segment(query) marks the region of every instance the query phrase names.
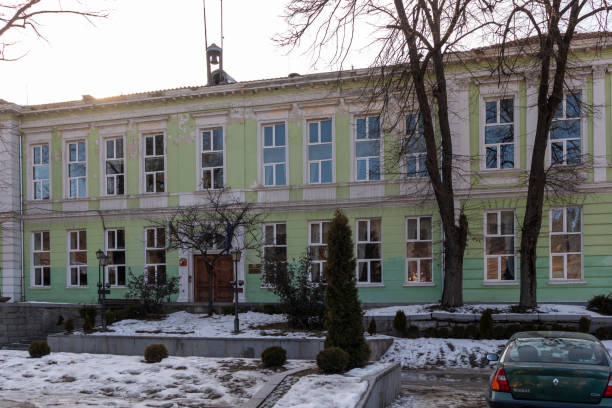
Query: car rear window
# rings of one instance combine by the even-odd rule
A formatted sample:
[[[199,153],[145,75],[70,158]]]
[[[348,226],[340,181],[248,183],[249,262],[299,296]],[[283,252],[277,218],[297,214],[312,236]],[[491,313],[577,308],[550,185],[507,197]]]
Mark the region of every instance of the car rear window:
[[[512,362],[533,362],[578,364],[599,365],[608,365],[608,361],[605,350],[600,344],[589,340],[564,338],[527,338],[525,339],[517,339],[509,345],[505,355],[505,361]]]

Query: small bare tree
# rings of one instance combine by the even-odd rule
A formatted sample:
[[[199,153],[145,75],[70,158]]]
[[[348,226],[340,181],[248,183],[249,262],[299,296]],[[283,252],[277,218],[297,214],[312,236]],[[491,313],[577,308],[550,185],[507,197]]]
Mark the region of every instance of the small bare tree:
[[[261,231],[260,226],[264,219],[262,214],[255,211],[251,203],[241,201],[229,188],[214,190],[206,190],[203,204],[184,207],[179,207],[169,216],[170,229],[168,233],[170,241],[168,245],[173,249],[193,250],[200,253],[209,276],[208,306],[209,314],[213,312],[213,290],[215,278],[215,267],[220,258],[237,250],[243,252],[251,250],[259,250],[261,242]],[[166,221],[154,220],[155,225],[166,227]]]
[[[104,18],[108,15],[106,12],[90,10],[84,7],[82,2],[76,1],[46,0],[5,0],[0,3],[0,61],[15,61],[24,55],[13,57],[7,56],[7,51],[10,47],[15,45],[15,42],[7,39],[8,34],[17,31],[31,31],[40,39],[47,40],[40,29],[43,27],[42,21],[47,17],[54,15],[74,15],[82,17],[91,22],[96,18]]]
[[[609,30],[608,17],[612,4],[607,0],[511,0],[503,11],[497,33],[500,39],[497,70],[501,78],[509,74],[534,72],[537,78],[537,122],[533,144],[520,248],[520,306],[527,308],[537,307],[536,250],[542,222],[543,205],[547,191],[551,191],[558,197],[560,192],[577,192],[577,186],[582,182],[585,160],[580,147],[573,145],[564,151],[551,146],[551,166],[547,168],[546,153],[550,134],[569,132],[562,123],[554,122],[555,115],[565,100],[566,108],[560,111],[572,111],[579,119],[580,113],[593,108],[585,105],[579,97],[564,98],[564,94],[572,90],[567,81],[572,69],[572,46],[576,39],[605,40]],[[592,33],[579,34],[581,29]]]
[[[444,276],[442,306],[455,307],[462,304],[463,259],[468,233],[468,219],[455,195],[456,173],[451,116],[447,78],[447,64],[465,42],[489,22],[493,5],[483,0],[446,0],[442,1],[402,0],[290,0],[286,10],[286,18],[290,27],[288,33],[278,38],[282,46],[296,46],[309,30],[315,33],[311,48],[318,51],[326,46],[335,47],[334,60],[342,63],[353,43],[354,33],[370,23],[379,27],[380,36],[377,43],[380,48],[371,76],[371,101],[381,101],[389,119],[385,125],[388,130],[402,123],[406,113],[418,111],[420,132],[425,150],[425,168],[440,214],[444,236]],[[439,126],[436,132],[436,118]]]

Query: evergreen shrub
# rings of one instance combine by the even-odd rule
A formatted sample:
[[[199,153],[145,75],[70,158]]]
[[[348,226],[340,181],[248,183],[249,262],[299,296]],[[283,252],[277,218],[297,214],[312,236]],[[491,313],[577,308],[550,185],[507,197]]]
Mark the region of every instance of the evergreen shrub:
[[[406,329],[407,321],[405,313],[401,310],[397,310],[393,322],[393,327],[399,334],[403,336],[405,333]]]
[[[493,324],[494,324],[492,316],[492,309],[487,309],[483,311],[480,320],[479,324],[480,338],[489,338],[493,337]]]
[[[146,363],[157,363],[162,361],[163,359],[168,357],[168,352],[166,347],[162,344],[151,344],[145,349],[144,356]]]
[[[449,335],[453,338],[464,338],[465,336],[465,328],[464,326],[459,324],[455,324],[452,328],[451,331],[451,335]]]
[[[34,341],[30,344],[29,351],[29,355],[33,358],[40,358],[46,355],[49,355],[51,351],[49,346],[47,342],[45,341]]]
[[[588,301],[586,308],[589,310],[605,315],[612,315],[612,293],[605,295],[599,295],[595,296]]]
[[[64,323],[64,319],[62,315],[59,315],[57,321],[56,325],[59,326],[60,326]]]
[[[71,333],[74,329],[74,324],[72,318],[68,318],[65,322],[64,324],[64,328],[67,333]]]
[[[368,330],[367,330],[370,335],[375,335],[377,331],[376,322],[374,318],[372,318],[369,323],[368,328]]]
[[[329,374],[344,373],[347,369],[349,362],[349,355],[345,351],[338,347],[329,347],[319,352],[316,358],[317,365],[324,373]]]
[[[580,318],[579,323],[579,331],[585,333],[590,333],[591,321],[590,319],[584,316]]]
[[[97,315],[97,307],[92,305],[83,305],[79,310],[79,314],[81,318],[85,319],[89,317],[91,321],[95,323],[95,319]]]
[[[262,362],[265,367],[281,367],[285,364],[287,359],[286,356],[286,351],[284,348],[277,346],[273,346],[267,348],[262,352],[261,357]]]
[[[83,322],[83,329],[84,333],[89,334],[93,332],[94,330],[94,321],[92,321],[90,315],[85,315]]]
[[[405,333],[405,337],[414,339],[419,337],[420,336],[420,332],[418,327],[414,325],[410,325],[412,326],[409,326]]]

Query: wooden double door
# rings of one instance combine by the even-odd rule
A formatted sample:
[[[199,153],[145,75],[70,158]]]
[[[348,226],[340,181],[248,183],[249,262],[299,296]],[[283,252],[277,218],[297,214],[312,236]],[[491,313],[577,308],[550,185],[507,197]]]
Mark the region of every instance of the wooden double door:
[[[233,299],[233,293],[230,281],[233,280],[233,262],[230,254],[220,257],[215,263],[215,272],[213,280],[213,302],[231,302]],[[209,290],[210,276],[202,255],[194,255],[194,296],[195,302],[209,302]]]

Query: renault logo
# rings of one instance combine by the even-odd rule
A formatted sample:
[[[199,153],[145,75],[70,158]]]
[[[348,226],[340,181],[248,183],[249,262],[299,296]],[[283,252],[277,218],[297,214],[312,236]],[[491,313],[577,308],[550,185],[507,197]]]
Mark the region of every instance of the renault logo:
[[[559,381],[556,377],[553,381],[553,385],[556,386],[558,386],[559,382]]]

